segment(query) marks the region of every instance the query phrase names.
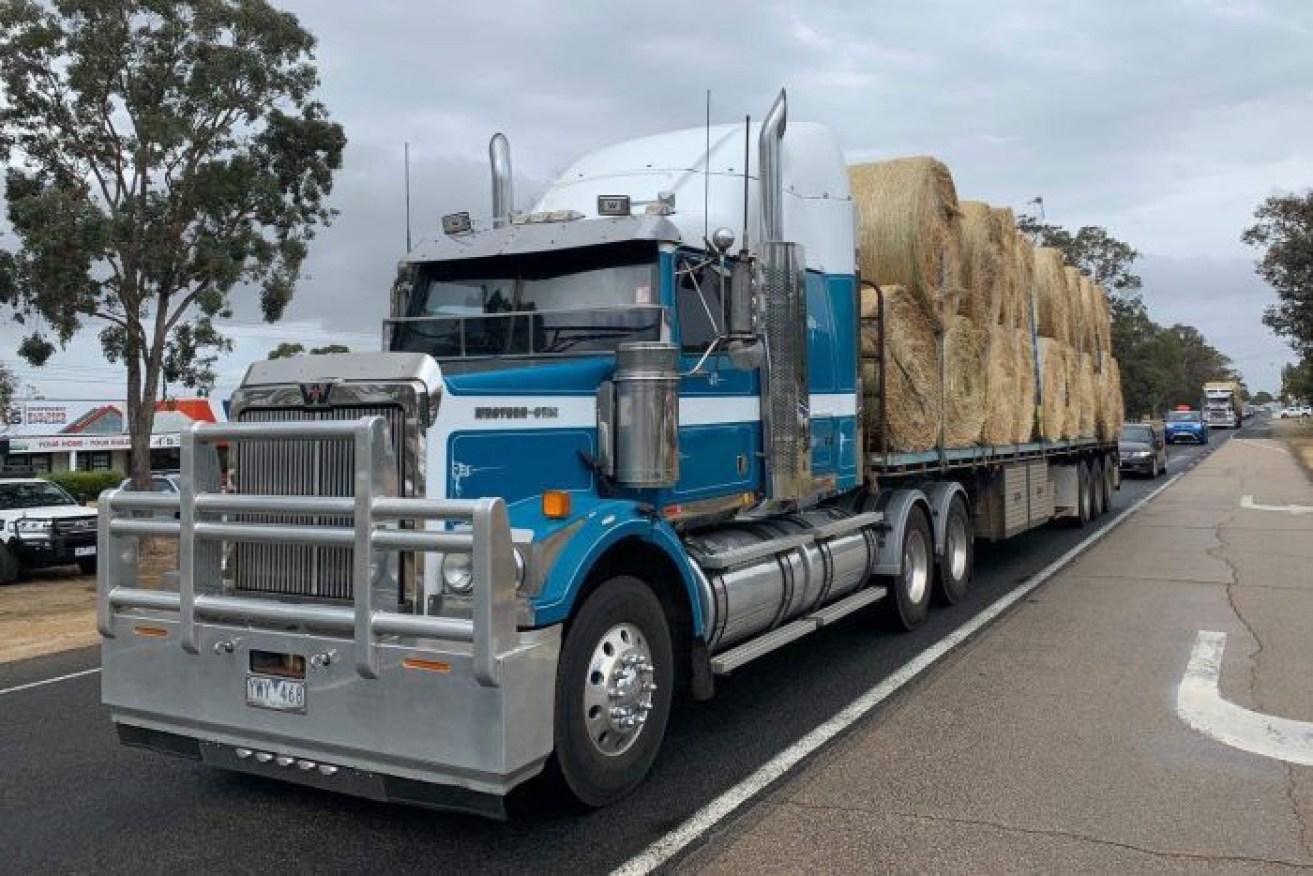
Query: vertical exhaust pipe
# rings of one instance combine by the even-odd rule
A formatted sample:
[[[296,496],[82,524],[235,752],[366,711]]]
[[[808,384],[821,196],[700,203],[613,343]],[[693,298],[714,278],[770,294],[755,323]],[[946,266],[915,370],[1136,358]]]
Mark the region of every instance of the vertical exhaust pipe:
[[[783,239],[783,194],[781,156],[781,145],[787,122],[787,101],[785,89],[782,88],[767,114],[759,134],[759,177],[763,239],[767,241],[779,241]]]
[[[512,172],[509,144],[504,134],[496,133],[491,139],[489,145],[489,154],[492,177],[492,211],[494,227],[502,227],[508,224],[513,207],[513,195]]]

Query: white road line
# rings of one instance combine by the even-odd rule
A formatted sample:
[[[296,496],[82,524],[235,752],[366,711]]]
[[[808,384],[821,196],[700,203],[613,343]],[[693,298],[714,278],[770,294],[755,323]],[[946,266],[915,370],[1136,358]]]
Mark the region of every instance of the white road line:
[[[1261,449],[1278,452],[1289,455],[1289,451],[1285,448],[1269,444],[1260,439],[1251,439],[1243,442],[1243,446],[1254,447]]]
[[[94,668],[34,682],[3,689],[0,689],[0,695],[8,694],[85,676],[101,672],[101,667]]]
[[[1293,505],[1272,505],[1255,503],[1252,495],[1242,495],[1240,502],[1240,507],[1245,509],[1287,513],[1294,515],[1313,513],[1313,506]]]
[[[612,876],[649,873],[667,862],[713,827],[871,711],[1017,602],[1028,595],[1078,556],[1110,533],[1183,475],[1178,473],[1141,499],[1112,521],[1073,547],[1024,583],[995,602],[852,702],[838,713],[774,757],[756,771],[706,805],[678,827],[614,870]]]
[[[1225,632],[1199,631],[1185,674],[1178,688],[1176,709],[1183,721],[1199,732],[1226,745],[1266,757],[1303,765],[1313,765],[1313,723],[1272,716],[1252,711],[1225,700],[1219,690],[1220,666],[1226,639]]]

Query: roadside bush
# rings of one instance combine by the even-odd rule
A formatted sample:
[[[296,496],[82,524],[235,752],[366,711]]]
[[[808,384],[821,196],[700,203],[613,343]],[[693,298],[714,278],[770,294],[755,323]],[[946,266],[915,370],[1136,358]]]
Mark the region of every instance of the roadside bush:
[[[125,478],[121,472],[111,471],[71,471],[42,475],[44,479],[51,481],[60,485],[82,503],[95,502],[103,490],[114,487]]]

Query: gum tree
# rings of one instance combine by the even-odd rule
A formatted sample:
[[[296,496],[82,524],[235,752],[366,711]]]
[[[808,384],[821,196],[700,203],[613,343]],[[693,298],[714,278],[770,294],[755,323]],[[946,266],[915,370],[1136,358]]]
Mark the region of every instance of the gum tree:
[[[265,320],[274,322],[284,314],[316,228],[331,221],[334,212],[325,203],[346,142],[343,130],[312,95],[319,81],[313,57],[315,41],[295,17],[259,0],[0,0],[0,148],[9,165],[5,180],[8,217],[20,246],[0,262],[0,297],[31,330],[17,352],[35,366],[43,363],[88,323],[100,326],[99,339],[108,360],[125,363],[127,409],[134,479],[146,482],[155,404],[165,380],[203,390],[213,386],[216,355],[232,347],[212,321],[229,315],[234,294],[256,296]]]

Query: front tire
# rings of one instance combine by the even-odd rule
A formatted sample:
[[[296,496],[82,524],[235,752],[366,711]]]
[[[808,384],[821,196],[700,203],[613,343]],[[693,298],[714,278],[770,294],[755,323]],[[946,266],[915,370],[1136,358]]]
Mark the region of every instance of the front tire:
[[[932,588],[933,564],[933,536],[928,517],[920,505],[911,508],[905,523],[900,573],[883,581],[890,593],[884,601],[886,617],[891,626],[901,631],[911,631],[923,625],[928,616]]]
[[[0,585],[6,585],[15,582],[18,578],[20,570],[18,560],[6,545],[0,543]]]
[[[588,598],[568,626],[557,676],[554,728],[556,762],[565,785],[580,803],[593,808],[609,805],[631,792],[645,777],[659,753],[670,710],[674,676],[672,639],[662,606],[650,588],[637,577],[619,576],[603,582]]]
[[[973,569],[973,540],[971,523],[966,504],[961,495],[957,495],[952,500],[946,517],[943,552],[939,558],[935,594],[940,604],[951,605],[958,603],[968,591]]]
[[[87,575],[92,575],[96,574],[98,568],[97,557],[85,557],[77,559],[77,565],[82,574]]]

